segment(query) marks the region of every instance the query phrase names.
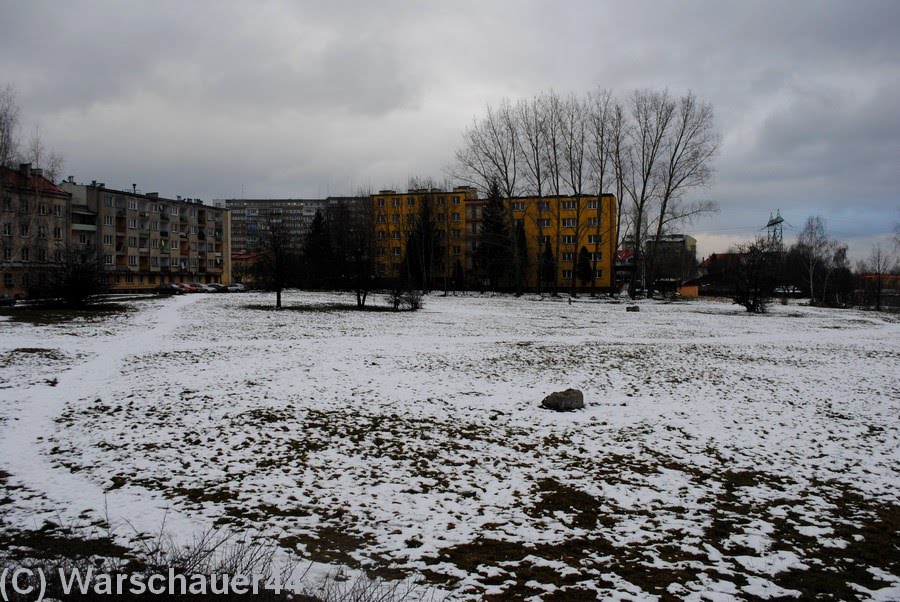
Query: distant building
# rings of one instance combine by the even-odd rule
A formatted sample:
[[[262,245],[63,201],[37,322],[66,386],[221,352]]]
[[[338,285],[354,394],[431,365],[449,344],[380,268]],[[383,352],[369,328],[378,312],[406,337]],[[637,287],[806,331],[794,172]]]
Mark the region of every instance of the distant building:
[[[77,245],[93,244],[93,240],[81,236],[90,232],[89,220],[83,220],[81,216],[72,214],[72,196],[45,177],[40,169],[33,169],[30,164],[21,164],[18,170],[0,167],[0,291],[13,296],[26,296],[30,288],[41,285],[53,263],[61,259],[74,234]]]
[[[695,238],[684,234],[670,234],[661,236],[658,241],[655,236],[650,236],[645,244],[645,255],[654,257],[656,282],[654,285],[657,290],[664,291],[674,291],[683,283],[692,279],[697,275],[697,258],[696,254],[697,242]]]
[[[292,239],[299,245],[308,231],[317,211],[321,211],[327,216],[342,207],[358,205],[365,202],[365,198],[353,197],[328,197],[324,199],[217,199],[213,202],[227,207],[230,211],[232,238],[232,251],[236,254],[257,250],[259,242],[259,233],[269,221],[277,221],[286,225]]]
[[[71,178],[59,186],[72,196],[72,232],[75,244],[96,248],[107,274],[107,281],[112,291],[149,290],[160,284],[174,282],[225,283],[230,281],[231,258],[230,223],[227,210],[203,204],[199,199],[166,199],[153,192],[145,194],[136,191],[108,189],[104,183],[78,184]]]

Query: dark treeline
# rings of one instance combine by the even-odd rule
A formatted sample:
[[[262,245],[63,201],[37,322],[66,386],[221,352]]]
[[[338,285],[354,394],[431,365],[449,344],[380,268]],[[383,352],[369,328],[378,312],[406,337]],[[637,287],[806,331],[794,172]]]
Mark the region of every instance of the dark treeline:
[[[773,298],[801,297],[808,298],[813,305],[835,307],[867,307],[880,310],[886,307],[898,308],[900,301],[896,294],[900,266],[895,255],[880,244],[874,246],[870,255],[853,267],[848,257],[847,246],[828,234],[824,219],[819,216],[810,216],[796,240],[791,246],[783,246],[779,240],[763,237],[732,247],[726,272],[730,274],[735,300],[752,312],[763,312]]]

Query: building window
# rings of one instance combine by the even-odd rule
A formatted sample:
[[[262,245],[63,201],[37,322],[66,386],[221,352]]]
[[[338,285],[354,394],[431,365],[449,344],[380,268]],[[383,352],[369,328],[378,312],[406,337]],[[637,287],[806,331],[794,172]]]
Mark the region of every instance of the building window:
[[[30,251],[28,247],[25,247],[21,249],[21,261],[25,262],[29,261],[30,255]]]
[[[12,200],[10,196],[6,196],[2,197],[2,206],[3,210],[8,211],[12,211]]]
[[[437,218],[438,222],[441,223],[445,223],[446,219],[446,213],[441,212],[443,213],[438,213]]]
[[[461,230],[459,229],[451,229],[451,237],[456,238],[460,238],[461,234]]]
[[[127,222],[127,225],[129,229],[136,229],[137,227],[137,220],[134,218],[129,218]]]
[[[109,246],[113,245],[114,240],[112,235],[104,235],[103,238],[104,245]]]
[[[576,223],[576,219],[574,218],[564,218],[562,221],[562,226],[565,227],[575,227]]]
[[[400,207],[400,198],[393,198],[392,201],[392,206],[396,208]]]
[[[603,270],[601,269],[597,269],[595,272],[595,278],[600,279],[604,278],[603,277]]]
[[[437,202],[439,206],[444,206],[446,205],[446,201],[445,197],[441,196],[440,196],[438,197],[437,198]]]
[[[46,215],[47,213],[47,207],[45,203],[40,203],[38,206],[38,211],[39,215]]]
[[[456,222],[460,222],[461,221],[461,217],[460,213],[456,212],[455,211],[452,215],[452,221]]]
[[[12,288],[13,284],[13,278],[11,273],[4,273],[3,282],[4,280],[4,287],[7,288]]]
[[[113,226],[114,224],[113,220],[113,216],[107,215],[108,216],[104,216],[104,225],[107,226]]]
[[[551,225],[551,220],[548,218],[543,218],[538,220],[538,226],[541,228],[549,228]]]
[[[139,257],[131,255],[133,256],[128,256],[128,265],[131,266],[137,266],[138,264],[138,258]]]
[[[565,235],[563,236],[562,237],[562,244],[576,244],[575,237],[576,236],[570,235]]]
[[[7,223],[4,223],[2,228],[2,232],[4,236],[11,236],[12,230],[11,224]]]
[[[588,223],[588,227],[595,227],[599,226],[599,219],[595,217],[591,217],[587,219]]]
[[[396,231],[392,231],[394,232],[391,232],[391,239],[394,240],[399,240],[400,238],[400,233]]]
[[[512,203],[512,207],[513,211],[517,211],[521,212],[525,210],[525,203],[522,201],[516,201]]]
[[[460,197],[458,196],[452,196],[452,204],[455,205],[460,205]]]
[[[113,197],[110,195],[105,195],[104,198],[104,206],[107,207],[112,207],[113,205]]]
[[[574,259],[574,253],[572,252],[563,252],[562,255],[562,261],[568,262],[572,262]]]
[[[602,241],[602,237],[598,235],[589,235],[588,238],[588,243],[591,244],[600,244]]]
[[[27,213],[28,211],[28,200],[26,199],[20,199],[20,203],[19,204],[21,213]]]
[[[129,199],[129,201],[128,205],[130,209],[135,210],[138,208],[138,204],[137,199]]]
[[[126,284],[133,284],[134,282],[134,276],[130,274],[128,274],[127,276],[126,274],[125,280]]]
[[[8,248],[4,248],[3,253],[4,260],[9,261],[11,261],[12,257],[12,249],[7,247]]]
[[[399,256],[401,253],[400,247],[398,246],[393,246],[392,249],[392,255],[397,256]]]
[[[21,224],[20,227],[20,236],[26,237],[29,233],[29,226],[26,224]]]
[[[54,240],[58,241],[62,240],[62,228],[58,227],[54,227],[53,234]]]
[[[596,261],[601,263],[602,259],[602,252],[591,252],[593,253],[589,253],[589,260],[592,262]]]
[[[41,239],[46,239],[47,237],[47,230],[46,226],[40,225],[42,226],[38,226],[38,238]]]
[[[105,264],[108,265],[112,265],[114,262],[114,257],[112,254],[109,254],[105,255]]]
[[[62,206],[58,205],[55,205],[54,208],[54,215],[59,216],[62,214]]]
[[[392,223],[397,224],[401,223],[400,222],[400,215],[398,214],[393,214],[392,217]]]
[[[461,255],[461,246],[459,245],[454,245],[452,249],[453,253],[453,255]]]
[[[538,244],[545,244],[549,243],[550,237],[547,235],[541,235],[537,237],[537,240]]]
[[[415,205],[415,198],[413,197],[408,197],[407,200],[407,206],[410,207],[414,207]]]
[[[377,198],[376,205],[378,207],[385,207],[385,199],[381,198],[379,198],[378,200]]]
[[[542,212],[549,211],[550,207],[548,201],[538,201],[537,203],[537,207],[538,211]]]
[[[46,249],[39,249],[38,257],[40,262],[46,262],[48,259],[48,253]]]
[[[138,245],[138,238],[136,237],[128,237],[127,239],[129,248],[130,247],[137,247]]]
[[[571,280],[573,277],[573,270],[563,270],[562,272],[563,276],[562,276],[564,280]]]
[[[598,200],[589,200],[587,203],[587,208],[590,209],[597,209],[598,207]]]
[[[569,200],[571,201],[562,201],[561,206],[562,210],[574,210],[576,207],[576,203],[577,202]]]

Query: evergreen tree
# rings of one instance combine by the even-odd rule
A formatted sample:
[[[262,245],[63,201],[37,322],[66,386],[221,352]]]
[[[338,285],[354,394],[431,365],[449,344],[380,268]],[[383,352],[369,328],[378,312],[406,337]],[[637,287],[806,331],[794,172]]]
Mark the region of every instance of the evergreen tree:
[[[332,253],[328,225],[321,210],[317,210],[303,247],[303,255],[306,266],[307,286],[314,289],[321,288],[325,286],[331,273]]]
[[[410,285],[424,291],[430,290],[436,265],[443,255],[439,232],[433,218],[433,209],[427,199],[421,198],[415,220],[407,236],[406,255],[404,260],[405,270],[409,278]]]
[[[541,265],[540,272],[540,276],[545,286],[550,287],[556,282],[556,268],[554,252],[551,243],[546,243],[542,254],[539,261]]]
[[[590,254],[588,250],[585,246],[582,246],[578,255],[576,269],[576,276],[583,286],[588,284],[592,279],[592,267],[590,259]]]
[[[512,258],[509,233],[505,210],[502,196],[498,182],[493,180],[488,193],[488,198],[482,214],[482,222],[478,243],[476,248],[475,257],[481,279],[487,280],[491,289],[496,290],[508,271]]]

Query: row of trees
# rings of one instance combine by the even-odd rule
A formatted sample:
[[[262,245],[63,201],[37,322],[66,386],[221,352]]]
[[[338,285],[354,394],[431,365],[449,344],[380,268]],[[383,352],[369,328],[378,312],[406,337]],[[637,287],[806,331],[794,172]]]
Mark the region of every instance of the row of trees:
[[[676,99],[668,91],[636,90],[623,100],[609,90],[597,89],[584,96],[562,97],[552,91],[513,103],[506,99],[496,107],[491,106],[464,132],[463,143],[448,171],[456,178],[472,184],[487,194],[495,184],[503,198],[571,195],[576,201],[574,233],[578,247],[589,232],[581,198],[613,191],[617,200],[616,222],[597,227],[597,235],[616,236],[616,251],[628,236],[631,247],[642,250],[649,234],[658,237],[676,225],[717,209],[714,201],[689,199],[689,193],[710,185],[721,138],[714,125],[712,106],[689,93]],[[558,266],[562,228],[558,206],[536,203],[538,214],[525,217],[543,223],[550,220],[549,237],[555,243],[549,252]],[[521,293],[527,267],[523,262],[518,233],[514,227],[507,232],[517,293]],[[644,260],[652,288],[656,259],[651,252]],[[542,282],[543,260],[536,265],[538,283]],[[511,207],[506,207],[508,224],[514,224]],[[634,296],[636,283],[633,277],[628,290]]]
[[[752,312],[763,312],[773,296],[786,296],[794,290],[809,298],[812,304],[839,307],[861,305],[881,310],[884,304],[884,294],[890,282],[900,275],[900,265],[896,253],[879,243],[874,246],[870,255],[857,263],[855,271],[851,266],[846,246],[828,234],[824,218],[812,215],[806,221],[794,244],[786,248],[779,241],[768,238],[758,238],[751,242],[734,246],[731,251],[735,256],[734,276],[736,301]],[[894,247],[900,249],[900,224]]]

